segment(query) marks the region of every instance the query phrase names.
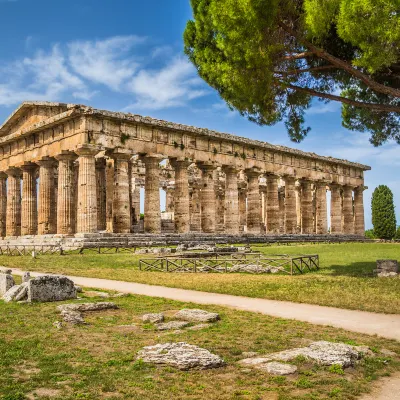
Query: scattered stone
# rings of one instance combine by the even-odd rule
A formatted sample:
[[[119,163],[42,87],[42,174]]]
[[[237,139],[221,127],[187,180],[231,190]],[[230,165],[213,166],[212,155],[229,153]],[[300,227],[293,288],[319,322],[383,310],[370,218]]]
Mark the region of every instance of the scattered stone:
[[[86,324],[86,323],[81,312],[77,311],[69,310],[64,310],[60,312],[65,322],[67,322],[75,325]]]
[[[183,309],[174,315],[175,320],[176,319],[193,322],[214,322],[220,319],[219,314],[215,313],[213,313],[198,309]]]
[[[62,312],[66,310],[69,311],[87,312],[94,311],[100,311],[110,309],[118,309],[118,307],[115,303],[109,302],[100,302],[98,303],[84,303],[68,304],[64,304],[57,306],[57,309]]]
[[[145,323],[162,323],[164,320],[164,315],[161,313],[150,313],[142,316],[142,321]]]
[[[380,272],[391,272],[398,273],[399,271],[399,267],[398,262],[397,260],[393,260],[388,259],[384,260],[377,260],[376,263],[377,270]]]
[[[273,375],[280,375],[278,376],[288,375],[296,373],[297,369],[297,366],[288,364],[285,364],[277,362],[271,362],[264,364],[260,364],[257,368],[261,370],[265,371]]]
[[[85,291],[84,294],[87,297],[94,297],[109,298],[110,296],[110,294],[106,292],[96,291]]]
[[[78,293],[82,293],[83,291],[82,287],[75,285],[76,292]]]
[[[242,356],[248,358],[257,356],[259,354],[256,352],[244,352],[243,351]]]
[[[397,353],[394,352],[390,350],[384,348],[383,347],[380,351],[381,354],[388,357],[397,357]]]
[[[184,342],[179,342],[177,343],[168,343],[145,347],[138,352],[138,358],[148,363],[170,365],[182,370],[197,369],[205,369],[222,367],[224,363],[223,359],[217,355],[213,354],[207,350]]]
[[[189,327],[188,330],[192,330],[196,331],[197,330],[201,330],[207,328],[211,326],[211,324],[205,323],[201,323],[203,324],[199,324]]]
[[[53,325],[56,329],[61,330],[63,327],[62,322],[58,321],[55,321],[53,324]]]
[[[8,273],[1,273],[0,276],[0,296],[4,296],[15,284],[15,283],[14,279],[12,275]]]
[[[31,278],[30,272],[24,272],[22,279],[22,281],[23,283],[28,282]]]
[[[113,295],[110,297],[116,298],[120,298],[127,297],[130,295],[127,293],[118,293]]]
[[[267,355],[264,357],[242,359],[239,363],[246,365],[258,366],[275,360],[286,361],[293,361],[297,356],[302,356],[319,364],[329,366],[335,364],[341,365],[343,367],[349,367],[354,365],[356,361],[360,360],[363,356],[373,354],[364,346],[354,346],[341,343],[335,343],[322,341],[312,343],[307,347],[301,348],[297,348]]]
[[[377,275],[377,277],[398,277],[399,275],[398,273],[394,272],[378,272]]]
[[[12,287],[4,294],[3,299],[5,302],[9,302],[14,301],[15,297],[20,293],[20,291],[24,290],[24,288],[20,286],[23,286],[21,285],[15,285]]]
[[[178,330],[187,327],[189,324],[189,322],[181,321],[171,321],[169,322],[156,324],[156,329],[160,331],[169,330]]]
[[[33,302],[44,302],[61,301],[69,299],[76,299],[77,296],[74,282],[66,277],[62,276],[47,275],[31,279],[28,283],[28,301]]]
[[[18,293],[13,300],[17,302],[26,301],[28,296],[28,282],[24,282],[20,285],[20,289]]]

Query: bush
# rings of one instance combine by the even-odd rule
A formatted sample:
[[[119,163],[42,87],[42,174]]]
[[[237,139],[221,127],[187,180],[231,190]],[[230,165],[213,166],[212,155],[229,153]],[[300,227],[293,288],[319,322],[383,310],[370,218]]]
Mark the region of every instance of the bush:
[[[370,230],[366,230],[365,233],[365,237],[368,239],[377,239],[377,238],[374,233],[373,229],[368,229]]]
[[[400,226],[398,226],[396,232],[395,237],[394,235],[394,239],[399,240],[400,240]]]
[[[379,185],[374,191],[372,197],[372,221],[374,228],[374,234],[380,239],[386,239],[390,240],[395,236],[396,232],[396,223],[395,210],[393,200],[393,196],[392,192],[388,187],[384,185]]]

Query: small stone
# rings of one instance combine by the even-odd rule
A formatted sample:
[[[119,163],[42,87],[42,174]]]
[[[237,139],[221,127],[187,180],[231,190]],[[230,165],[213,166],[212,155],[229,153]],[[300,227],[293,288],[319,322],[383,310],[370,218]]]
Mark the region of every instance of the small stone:
[[[59,330],[63,328],[62,322],[58,321],[55,321],[53,324],[54,327]]]
[[[381,278],[390,277],[398,277],[399,275],[398,273],[394,272],[378,272],[377,275],[377,277]]]
[[[129,297],[129,293],[118,293],[113,295],[110,297],[116,298],[120,298]]]
[[[273,375],[280,375],[278,376],[288,375],[296,373],[297,369],[297,366],[288,364],[285,364],[277,362],[271,362],[264,364],[260,364],[257,368],[261,370],[265,371]]]
[[[176,319],[193,322],[214,322],[220,319],[219,314],[205,311],[204,310],[196,309],[183,309],[174,315],[175,320]]]
[[[208,328],[212,325],[211,324],[203,323],[204,324],[199,324],[189,327],[188,330],[192,330],[194,331],[201,330],[207,328]]]
[[[82,287],[75,285],[76,292],[78,293],[82,293],[83,291]]]
[[[75,325],[86,324],[82,315],[81,312],[72,310],[64,310],[60,312],[65,322],[67,322]]]
[[[22,279],[22,283],[23,281],[24,283],[29,281],[31,278],[30,272],[24,272]]]
[[[98,311],[110,309],[118,309],[118,307],[115,303],[109,302],[100,302],[98,303],[86,303],[68,304],[64,304],[57,306],[57,309],[62,312],[66,310],[69,311],[87,312],[92,311]]]
[[[190,324],[188,322],[182,321],[171,321],[169,322],[156,324],[156,329],[160,331],[169,330],[178,330],[186,327]]]
[[[105,292],[97,291],[85,291],[84,294],[87,297],[95,297],[108,298],[110,297],[109,293]]]
[[[244,352],[243,351],[242,356],[248,358],[257,356],[259,354],[256,352]]]
[[[168,343],[145,347],[139,351],[137,359],[140,359],[148,363],[171,365],[172,366],[182,370],[187,370],[195,368],[200,369],[216,368],[224,366],[224,362],[222,358],[212,353],[205,349],[183,342],[176,343]]]
[[[150,313],[148,314],[144,314],[142,317],[142,321],[145,323],[162,323],[164,320],[164,315],[161,313]]]

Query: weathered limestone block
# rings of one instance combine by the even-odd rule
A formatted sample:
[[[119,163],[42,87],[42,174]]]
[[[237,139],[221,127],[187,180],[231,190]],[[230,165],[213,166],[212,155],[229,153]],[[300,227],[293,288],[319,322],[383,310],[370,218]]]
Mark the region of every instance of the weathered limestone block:
[[[144,314],[142,317],[142,321],[145,323],[162,323],[164,320],[164,315],[161,313],[150,313],[148,314]]]
[[[43,276],[33,279],[28,282],[28,301],[33,302],[42,302],[61,301],[69,299],[74,299],[77,297],[74,282],[66,277],[62,276],[55,276],[49,275],[47,276]]]
[[[181,321],[171,321],[169,322],[156,324],[156,329],[160,331],[171,330],[178,330],[187,327],[189,324],[189,322]]]
[[[272,375],[282,376],[287,375],[293,374],[297,372],[297,366],[293,365],[276,362],[268,362],[270,363],[261,364],[255,367],[259,369],[269,373]]]
[[[174,315],[175,320],[176,319],[193,322],[214,322],[220,319],[219,314],[217,313],[208,312],[203,310],[197,309],[183,309]]]
[[[376,263],[377,270],[380,272],[393,272],[397,273],[399,272],[399,268],[398,261],[396,260],[392,260],[386,259],[388,260],[377,260]]]
[[[3,299],[5,302],[9,302],[14,301],[16,297],[20,292],[24,290],[24,289],[23,285],[14,285],[4,294]]]
[[[63,304],[56,307],[60,311],[66,310],[83,312],[98,311],[106,310],[111,309],[118,309],[118,307],[115,303],[109,302],[101,302],[97,303],[89,303],[67,304]]]
[[[197,369],[205,369],[223,367],[225,364],[222,358],[213,354],[207,350],[184,342],[179,342],[177,343],[172,343],[158,344],[154,346],[148,346],[139,351],[137,358],[149,363],[169,365],[182,370]]]
[[[4,296],[7,291],[12,288],[15,284],[15,282],[13,276],[9,274],[0,273],[0,296]]]
[[[30,272],[24,272],[22,279],[22,282],[28,282],[31,278]]]
[[[61,317],[62,315],[64,321],[70,323],[74,325],[86,324],[86,323],[81,312],[77,311],[69,310],[65,310],[61,311]]]
[[[23,282],[20,286],[20,288],[18,292],[15,296],[13,300],[17,302],[20,301],[26,300],[28,295],[28,284],[27,282]]]

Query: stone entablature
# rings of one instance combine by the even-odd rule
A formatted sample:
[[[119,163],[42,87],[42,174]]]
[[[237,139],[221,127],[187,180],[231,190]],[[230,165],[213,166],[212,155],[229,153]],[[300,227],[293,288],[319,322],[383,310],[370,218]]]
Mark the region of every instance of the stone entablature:
[[[98,110],[81,105],[39,102],[26,102],[21,105],[0,128],[0,149],[1,195],[5,190],[5,179],[8,183],[7,201],[0,201],[0,235],[35,234],[38,228],[39,234],[61,233],[66,234],[92,232],[104,230],[125,233],[132,231],[132,224],[139,221],[140,188],[145,187],[146,193],[144,230],[149,233],[160,233],[161,225],[159,187],[167,191],[167,212],[175,216],[175,232],[223,232],[234,234],[245,231],[257,234],[264,231],[270,234],[287,233],[323,234],[327,231],[326,210],[326,188],[332,191],[331,221],[332,233],[364,234],[364,216],[362,194],[364,183],[363,173],[371,167],[360,164],[212,131],[135,115]],[[21,231],[21,206],[25,219]],[[36,194],[35,182],[38,175],[40,183]],[[162,160],[169,160],[165,166],[159,167]],[[22,195],[19,189],[22,179],[23,183]]]

